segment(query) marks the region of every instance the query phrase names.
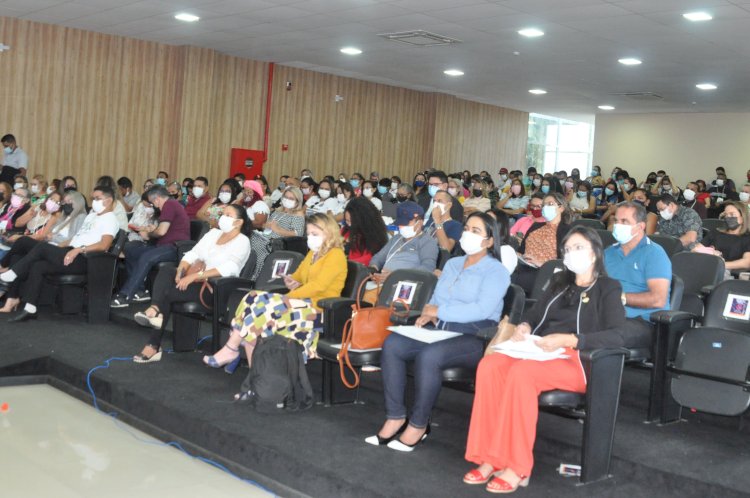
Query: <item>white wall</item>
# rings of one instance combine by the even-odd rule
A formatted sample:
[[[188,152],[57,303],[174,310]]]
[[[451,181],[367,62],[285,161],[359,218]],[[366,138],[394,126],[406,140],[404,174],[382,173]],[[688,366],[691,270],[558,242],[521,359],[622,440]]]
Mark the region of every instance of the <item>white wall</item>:
[[[742,186],[746,180],[746,173],[750,166],[750,113],[676,113],[671,114],[629,114],[597,115],[595,130],[593,162],[602,166],[602,172],[606,175],[616,166],[624,168],[640,182],[648,172],[663,169],[674,178],[678,185],[683,186],[690,179],[714,179],[716,166],[723,166],[727,171],[727,176]]]

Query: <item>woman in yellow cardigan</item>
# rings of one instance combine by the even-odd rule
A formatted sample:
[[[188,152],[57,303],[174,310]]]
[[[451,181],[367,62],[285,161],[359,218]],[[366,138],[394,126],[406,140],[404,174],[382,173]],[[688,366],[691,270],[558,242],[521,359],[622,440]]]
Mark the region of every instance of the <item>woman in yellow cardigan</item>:
[[[252,290],[241,301],[235,314],[229,339],[222,349],[213,356],[203,356],[203,362],[207,365],[216,368],[224,367],[227,373],[233,373],[240,361],[239,345],[244,345],[247,357],[250,362],[257,337],[278,334],[297,340],[303,347],[305,360],[314,357],[322,315],[317,305],[320,299],[340,296],[347,274],[347,261],[338,224],[330,214],[316,213],[306,219],[307,240],[309,251],[295,272],[290,276],[284,276],[284,282],[289,291],[286,295]]]

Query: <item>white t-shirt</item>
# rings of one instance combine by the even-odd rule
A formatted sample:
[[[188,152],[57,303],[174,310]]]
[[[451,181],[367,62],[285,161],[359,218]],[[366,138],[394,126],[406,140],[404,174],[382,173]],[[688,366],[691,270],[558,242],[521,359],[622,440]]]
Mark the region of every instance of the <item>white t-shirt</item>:
[[[3,165],[10,166],[17,169],[24,168],[28,168],[28,157],[26,153],[22,149],[17,147],[14,151],[9,154],[8,153],[4,153]]]
[[[113,212],[117,220],[119,228],[126,231],[128,230],[128,224],[129,224],[126,211],[123,204],[119,200],[114,202]]]
[[[240,234],[228,242],[220,245],[216,243],[223,232],[218,229],[212,229],[188,252],[183,256],[183,260],[191,264],[198,260],[204,261],[207,270],[217,269],[222,277],[239,276],[249,257],[251,249],[250,241],[244,234]]]
[[[501,245],[501,258],[503,266],[507,269],[510,274],[512,274],[516,268],[518,263],[518,257],[516,252],[511,245]]]
[[[250,220],[253,221],[255,220],[255,214],[263,214],[270,215],[270,209],[265,202],[259,201],[260,202],[255,202],[252,206],[246,209],[247,214]]]
[[[74,248],[95,244],[101,241],[104,235],[111,235],[114,239],[120,229],[114,212],[109,212],[99,215],[92,211],[86,217],[81,227],[71,241],[70,246]]]
[[[382,201],[378,198],[374,197],[371,197],[370,200],[375,206],[377,208],[378,212],[382,212]]]

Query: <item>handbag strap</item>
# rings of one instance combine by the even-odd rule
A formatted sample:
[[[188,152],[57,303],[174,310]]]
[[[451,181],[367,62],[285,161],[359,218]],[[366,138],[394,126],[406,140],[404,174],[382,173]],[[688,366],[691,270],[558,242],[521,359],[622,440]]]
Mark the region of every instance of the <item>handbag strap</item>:
[[[213,308],[212,302],[211,305],[207,304],[204,298],[204,293],[207,289],[212,295],[214,291],[212,286],[207,279],[202,284],[199,295],[200,303],[206,308],[210,310]]]
[[[361,299],[363,295],[363,291],[364,287],[368,281],[375,281],[372,274],[365,277],[360,284],[357,291],[356,300],[356,307],[355,311],[362,308]]]
[[[340,370],[340,375],[342,382],[347,388],[352,389],[358,387],[360,381],[360,377],[358,373],[351,363],[349,356],[349,348],[352,342],[353,326],[353,318],[351,318],[345,323],[342,338],[341,349],[337,357]],[[354,382],[350,383],[346,377],[345,367],[349,369],[354,374]]]

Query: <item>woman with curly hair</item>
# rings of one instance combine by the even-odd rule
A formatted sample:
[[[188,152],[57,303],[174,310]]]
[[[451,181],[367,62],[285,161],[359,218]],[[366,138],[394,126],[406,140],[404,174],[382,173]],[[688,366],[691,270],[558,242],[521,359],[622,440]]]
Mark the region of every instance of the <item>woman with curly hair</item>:
[[[377,209],[367,198],[359,197],[350,200],[345,209],[344,216],[345,223],[341,231],[346,247],[349,260],[360,263],[367,266],[372,258],[388,241],[386,227]]]

